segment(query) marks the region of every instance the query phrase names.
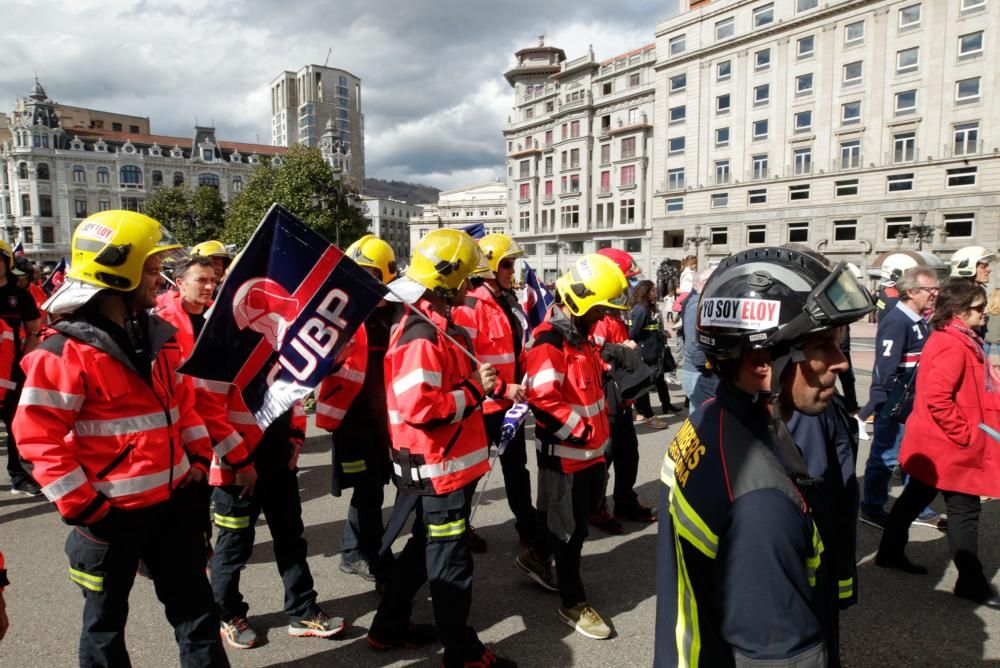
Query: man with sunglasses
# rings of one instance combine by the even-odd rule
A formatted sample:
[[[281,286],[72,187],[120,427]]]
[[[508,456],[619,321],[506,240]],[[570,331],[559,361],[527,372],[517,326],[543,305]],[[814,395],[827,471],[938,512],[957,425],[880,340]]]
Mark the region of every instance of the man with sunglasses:
[[[892,472],[897,464],[904,423],[909,412],[904,401],[905,388],[914,377],[922,348],[929,334],[924,314],[933,310],[939,289],[938,278],[933,271],[925,267],[915,267],[905,270],[896,282],[900,300],[880,318],[877,330],[875,358],[869,402],[875,416],[874,429],[869,456],[866,465],[860,515],[862,521],[878,528],[884,528],[888,515],[885,509]],[[918,518],[918,523],[943,529],[943,519],[930,511]]]

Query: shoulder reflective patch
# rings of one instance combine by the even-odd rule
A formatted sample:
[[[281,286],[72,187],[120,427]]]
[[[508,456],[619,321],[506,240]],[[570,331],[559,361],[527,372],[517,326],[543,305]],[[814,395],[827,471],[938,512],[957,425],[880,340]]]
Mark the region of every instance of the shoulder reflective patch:
[[[699,304],[700,314],[699,323],[705,326],[718,326],[752,330],[762,330],[777,327],[779,323],[781,302],[774,300],[752,299],[742,298],[703,298]]]
[[[699,438],[691,422],[687,420],[683,424],[668,448],[668,456],[674,463],[674,478],[681,487],[685,486],[690,474],[700,463],[707,450]]]

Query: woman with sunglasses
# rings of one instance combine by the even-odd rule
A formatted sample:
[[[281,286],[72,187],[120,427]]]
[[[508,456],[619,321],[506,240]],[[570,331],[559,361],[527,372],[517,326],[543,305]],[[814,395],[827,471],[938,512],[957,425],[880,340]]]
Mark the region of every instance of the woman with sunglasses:
[[[974,330],[983,324],[987,299],[981,287],[965,279],[950,279],[941,290],[930,323],[932,331],[924,347],[917,373],[914,408],[908,420],[899,459],[910,480],[890,512],[876,559],[876,565],[924,575],[928,569],[909,560],[905,554],[909,525],[940,491],[944,497],[949,515],[948,530],[949,545],[959,576],[953,592],[958,596],[994,608],[1000,608],[1000,597],[984,574],[977,547],[981,496],[1000,497],[1000,446],[989,434],[1000,427],[1000,378],[984,354],[982,339]]]

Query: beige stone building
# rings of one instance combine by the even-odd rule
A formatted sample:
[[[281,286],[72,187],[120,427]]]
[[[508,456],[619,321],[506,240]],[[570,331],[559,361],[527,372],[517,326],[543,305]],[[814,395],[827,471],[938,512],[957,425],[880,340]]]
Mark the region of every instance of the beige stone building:
[[[362,195],[360,199],[360,206],[365,212],[366,217],[369,221],[368,232],[387,242],[392,248],[397,258],[404,260],[410,256],[411,242],[410,225],[413,220],[419,218],[423,212],[423,206],[409,203],[393,198],[381,198]]]
[[[507,202],[507,185],[502,181],[491,181],[440,192],[437,204],[422,205],[422,215],[410,218],[410,249],[430,230],[440,228],[462,228],[481,223],[484,227],[486,233],[509,233]]]
[[[756,245],[802,242],[875,273],[883,255],[899,249],[932,251],[946,261],[957,248],[977,243],[996,250],[1000,244],[1000,110],[995,104],[999,60],[1000,3],[986,0],[717,0],[694,8],[659,24],[656,29],[656,78],[653,221],[656,259],[697,252],[704,263]]]

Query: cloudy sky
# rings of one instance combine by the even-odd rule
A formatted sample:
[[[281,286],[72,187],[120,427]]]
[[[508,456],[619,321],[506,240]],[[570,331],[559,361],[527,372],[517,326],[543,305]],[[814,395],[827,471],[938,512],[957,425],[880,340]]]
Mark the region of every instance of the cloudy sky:
[[[0,110],[10,113],[16,99],[30,90],[35,72],[51,97],[58,102],[150,117],[154,133],[190,136],[196,119],[203,125],[214,121],[220,139],[270,143],[269,82],[282,71],[324,61],[331,46],[330,66],[346,69],[362,79],[362,99],[366,122],[367,176],[414,181],[446,189],[498,177],[503,171],[502,129],[512,105],[512,94],[501,74],[513,65],[513,52],[534,43],[542,32],[547,44],[563,48],[570,59],[583,55],[591,43],[599,60],[654,42],[655,24],[677,12],[677,0],[634,0],[624,3],[577,0],[508,0],[502,4],[477,0],[233,0],[211,3],[200,0],[30,0],[4,0],[0,36]]]

